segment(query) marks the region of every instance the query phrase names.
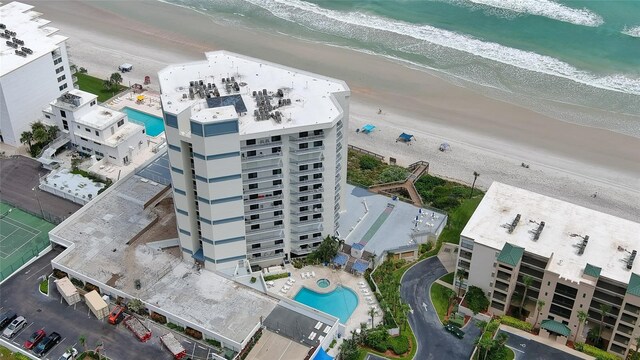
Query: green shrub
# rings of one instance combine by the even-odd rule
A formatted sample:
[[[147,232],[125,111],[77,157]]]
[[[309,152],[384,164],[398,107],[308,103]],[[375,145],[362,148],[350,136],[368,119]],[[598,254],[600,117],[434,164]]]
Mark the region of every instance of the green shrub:
[[[456,207],[460,205],[460,201],[456,198],[451,196],[447,196],[443,197],[439,197],[434,200],[433,199],[432,206],[441,209],[451,209]]]
[[[188,335],[194,338],[194,339],[201,340],[203,337],[202,333],[199,331],[198,330],[187,327],[184,331],[186,335]]]
[[[250,283],[254,284],[252,283],[255,283],[257,279],[255,277],[251,277],[250,282]]]
[[[266,281],[270,281],[289,277],[289,273],[280,273],[282,274],[277,274],[265,276],[264,279]]]
[[[403,335],[399,335],[401,336],[393,337],[389,338],[387,342],[388,342],[389,348],[397,355],[401,355],[409,351],[409,341],[407,337]]]
[[[48,283],[48,278],[39,283],[41,284],[39,286],[41,292],[45,294],[48,294],[48,287],[49,281]]]
[[[166,324],[167,322],[166,316],[153,312],[150,314],[150,318],[154,321],[161,324]]]
[[[332,339],[334,340],[330,343],[329,348],[330,349],[331,349],[336,345],[337,341],[336,339]]]
[[[464,327],[464,316],[456,315],[454,316],[450,316],[448,323],[455,326],[461,328],[463,325]]]
[[[80,287],[80,288],[84,287],[84,285],[83,281],[80,280],[75,278],[71,278],[70,280],[76,287]]]
[[[501,323],[510,326],[524,331],[531,332],[533,328],[533,325],[525,321],[520,320],[513,317],[507,316],[502,316],[501,319]]]
[[[365,155],[359,158],[359,166],[361,170],[371,170],[376,168],[381,165],[382,165],[382,162],[376,158],[372,156],[368,155]]]
[[[379,328],[368,331],[365,340],[365,345],[369,346],[375,350],[381,352],[385,352],[388,347],[387,339],[388,341],[389,336],[386,328]]]
[[[588,355],[594,356],[598,360],[618,360],[622,358],[595,347],[587,344],[581,343],[575,343],[574,345],[575,349],[584,353]]]
[[[433,248],[433,242],[429,241],[420,245],[420,254],[423,254],[429,251]]]
[[[209,344],[215,347],[220,348],[221,345],[220,341],[213,339],[206,339],[205,341]]]
[[[388,166],[379,174],[378,179],[378,183],[384,183],[400,181],[405,181],[409,173],[406,169],[399,166]]]
[[[165,325],[169,328],[173,330],[179,331],[180,332],[184,332],[185,330],[185,328],[173,323],[169,322]]]
[[[472,310],[475,314],[487,310],[489,304],[489,300],[486,297],[482,289],[475,286],[471,286],[465,296],[465,301],[471,311]]]

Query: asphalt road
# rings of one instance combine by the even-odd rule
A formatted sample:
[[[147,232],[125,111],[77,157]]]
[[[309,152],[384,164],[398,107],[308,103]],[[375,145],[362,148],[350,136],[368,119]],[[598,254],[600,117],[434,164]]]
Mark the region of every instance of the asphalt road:
[[[509,337],[507,342],[507,346],[513,349],[516,356],[515,360],[580,360],[580,358],[541,343],[521,337],[512,333],[506,332]],[[500,332],[505,332],[501,330]]]
[[[414,359],[421,360],[438,360],[442,359],[449,360],[468,359],[474,348],[474,341],[480,335],[480,330],[470,322],[463,330],[467,333],[462,341],[444,330],[430,299],[429,293],[431,285],[434,281],[447,273],[438,258],[434,256],[416,264],[404,274],[401,285],[401,295],[404,301],[408,303],[412,310],[409,316],[409,322],[418,341],[418,350]]]
[[[37,329],[44,328],[47,333],[55,331],[62,335],[62,340],[43,359],[57,359],[71,346],[80,351],[84,350],[78,342],[81,335],[85,335],[87,348],[92,350],[99,342],[104,344],[104,354],[114,360],[148,359],[161,360],[169,360],[174,358],[161,344],[158,336],[168,331],[153,324],[148,324],[154,336],[146,343],[142,343],[122,324],[115,326],[105,321],[98,321],[82,301],[70,307],[62,300],[53,283],[50,283],[50,296],[48,297],[40,293],[38,289],[39,278],[51,272],[50,262],[60,251],[50,251],[21,272],[0,285],[0,312],[10,308],[28,320],[28,326],[12,339],[1,339],[21,348],[24,341]],[[181,336],[176,336],[193,359],[207,359],[209,348]]]
[[[42,209],[42,211],[58,218],[63,219],[67,217],[80,208],[80,205],[43,191],[38,188],[39,182],[39,177],[48,173],[49,171],[41,168],[41,164],[35,160],[22,156],[16,156],[10,158],[0,159],[0,198],[14,204],[18,204],[34,214],[40,214]]]

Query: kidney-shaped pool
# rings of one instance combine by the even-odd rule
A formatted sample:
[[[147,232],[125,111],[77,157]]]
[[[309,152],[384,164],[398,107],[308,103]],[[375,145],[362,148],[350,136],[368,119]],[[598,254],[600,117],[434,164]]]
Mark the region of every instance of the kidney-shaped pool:
[[[298,292],[294,298],[294,300],[311,307],[339,318],[341,323],[344,325],[358,305],[358,299],[356,294],[351,289],[337,285],[336,289],[328,293],[318,293],[309,289],[304,287]]]

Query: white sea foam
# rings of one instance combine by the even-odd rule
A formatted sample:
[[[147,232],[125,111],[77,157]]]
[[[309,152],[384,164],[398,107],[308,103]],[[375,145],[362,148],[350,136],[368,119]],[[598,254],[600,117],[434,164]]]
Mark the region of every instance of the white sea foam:
[[[622,32],[622,33],[633,37],[637,37],[640,38],[640,26],[635,26],[637,27],[625,27]]]
[[[400,35],[429,44],[433,44],[465,52],[477,56],[532,71],[561,77],[594,87],[633,94],[640,95],[640,79],[633,79],[621,74],[617,74],[606,76],[599,76],[576,68],[555,58],[504,46],[497,43],[482,41],[472,37],[426,25],[417,25],[398,21],[359,12],[342,12],[321,8],[314,4],[299,0],[246,0],[267,10],[276,17],[308,27],[336,35],[350,37],[357,33],[361,40],[368,38],[382,39],[385,33],[394,36]],[[394,39],[393,43],[399,44],[401,39]],[[434,54],[424,54],[428,56]]]
[[[541,16],[560,21],[585,26],[596,27],[601,25],[605,22],[601,16],[585,8],[581,9],[576,9],[548,0],[465,0],[471,3],[489,6],[491,7],[513,11],[519,13]]]

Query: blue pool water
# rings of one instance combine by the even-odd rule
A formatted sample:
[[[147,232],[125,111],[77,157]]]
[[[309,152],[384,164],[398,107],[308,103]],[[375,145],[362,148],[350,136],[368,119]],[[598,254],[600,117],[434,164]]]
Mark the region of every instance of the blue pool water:
[[[150,136],[154,137],[164,132],[164,124],[162,118],[145,113],[131,108],[125,107],[122,111],[126,113],[129,119],[133,122],[145,126],[146,132]]]
[[[296,295],[293,299],[301,303],[339,318],[341,323],[345,324],[358,304],[357,295],[351,290],[342,286],[338,286],[334,291],[325,294],[321,294],[303,287]]]

